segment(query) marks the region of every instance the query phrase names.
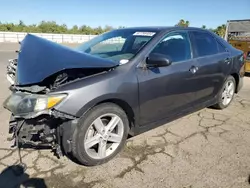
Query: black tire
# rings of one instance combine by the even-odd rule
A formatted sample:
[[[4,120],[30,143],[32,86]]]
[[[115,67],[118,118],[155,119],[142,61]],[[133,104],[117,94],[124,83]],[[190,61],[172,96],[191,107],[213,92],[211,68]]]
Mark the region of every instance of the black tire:
[[[231,76],[228,76],[221,89],[218,95],[218,103],[213,106],[214,108],[219,109],[224,109],[228,107],[231,103],[233,100],[235,92],[236,86],[236,82],[233,76],[229,75]],[[231,101],[226,105],[223,104],[222,99],[222,94],[226,85],[228,82],[228,81],[232,81],[232,82],[234,85],[234,91]]]
[[[87,166],[94,166],[102,164],[107,162],[113,158],[121,151],[124,146],[126,142],[129,130],[129,122],[126,113],[117,105],[113,103],[104,103],[99,105],[98,105],[93,108],[89,111],[80,119],[76,128],[73,134],[72,141],[72,152],[73,156],[77,159],[80,164]],[[84,145],[84,139],[88,129],[94,120],[106,113],[112,113],[119,116],[121,119],[123,123],[124,127],[124,134],[120,143],[120,144],[114,152],[110,155],[103,159],[96,159],[89,156],[85,150]]]

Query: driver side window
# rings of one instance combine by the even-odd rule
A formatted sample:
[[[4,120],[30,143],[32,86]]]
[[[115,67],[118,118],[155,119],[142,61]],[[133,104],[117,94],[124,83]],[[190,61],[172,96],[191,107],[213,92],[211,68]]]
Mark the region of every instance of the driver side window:
[[[164,55],[170,59],[173,63],[176,62],[184,61],[190,59],[191,59],[191,50],[188,33],[184,32],[176,32],[172,33],[166,35],[157,45],[153,50],[151,53],[156,53]]]

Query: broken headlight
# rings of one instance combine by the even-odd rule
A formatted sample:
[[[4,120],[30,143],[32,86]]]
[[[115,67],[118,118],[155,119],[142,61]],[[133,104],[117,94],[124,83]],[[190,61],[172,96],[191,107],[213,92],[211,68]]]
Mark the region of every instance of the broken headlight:
[[[66,94],[50,95],[41,95],[22,93],[14,93],[8,97],[4,103],[4,107],[11,111],[14,115],[20,116],[24,116],[30,113],[35,113],[47,110],[52,108],[56,105],[60,103],[67,95]]]

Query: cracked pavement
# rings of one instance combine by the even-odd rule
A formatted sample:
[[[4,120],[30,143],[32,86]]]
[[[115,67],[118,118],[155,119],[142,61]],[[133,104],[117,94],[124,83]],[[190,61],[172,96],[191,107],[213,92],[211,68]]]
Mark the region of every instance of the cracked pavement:
[[[39,178],[47,187],[64,188],[73,187],[86,188],[91,187],[95,188],[150,187],[193,188],[245,188],[250,187],[248,182],[250,171],[250,78],[245,78],[244,83],[244,87],[240,93],[236,95],[231,105],[226,109],[221,111],[207,108],[157,128],[135,137],[129,139],[123,151],[115,158],[109,162],[100,166],[92,167],[85,167],[76,164],[65,157],[58,159],[48,150],[41,150],[37,151],[30,149],[26,149],[21,151],[23,162],[27,164],[27,170],[25,176],[18,177],[10,173],[6,175],[4,173],[0,174],[0,187],[13,187],[21,184],[26,185],[33,182],[38,182],[36,187],[43,187],[41,182],[33,178]],[[11,149],[11,143],[6,140],[8,136],[8,123],[9,113],[0,106],[0,173],[9,166],[16,164],[18,161],[18,154],[16,149]],[[8,52],[0,52],[0,85],[2,86],[0,94],[0,100],[1,104],[8,95],[8,83],[5,77],[5,67],[7,59],[16,54]]]

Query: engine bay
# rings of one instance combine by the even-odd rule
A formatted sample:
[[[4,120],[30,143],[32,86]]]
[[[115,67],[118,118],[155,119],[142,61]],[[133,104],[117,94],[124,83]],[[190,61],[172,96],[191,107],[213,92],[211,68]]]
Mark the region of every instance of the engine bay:
[[[55,89],[60,86],[74,81],[85,77],[91,76],[93,75],[111,70],[111,68],[84,68],[66,69],[62,71],[60,71],[48,77],[41,82],[35,84],[29,85],[19,85],[19,84],[16,78],[17,78],[17,59],[12,59],[8,61],[10,62],[7,66],[7,80],[11,83],[10,90],[13,92],[19,91],[23,92],[27,92],[41,94],[45,94]]]

